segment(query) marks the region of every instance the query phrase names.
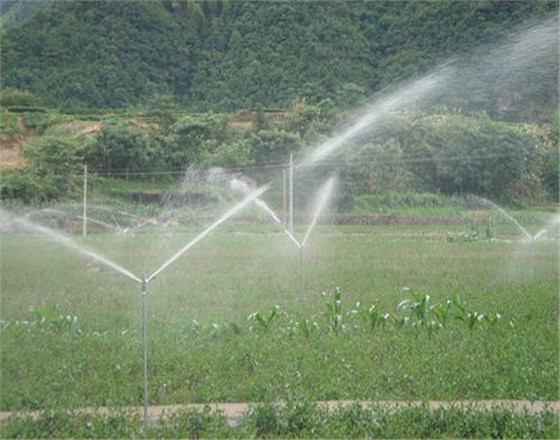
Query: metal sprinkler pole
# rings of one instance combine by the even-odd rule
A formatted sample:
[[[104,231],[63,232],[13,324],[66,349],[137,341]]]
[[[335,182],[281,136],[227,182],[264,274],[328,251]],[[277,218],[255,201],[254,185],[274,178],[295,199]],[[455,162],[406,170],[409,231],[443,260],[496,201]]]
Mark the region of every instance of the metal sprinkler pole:
[[[142,298],[142,322],[143,344],[143,424],[145,429],[147,427],[148,419],[148,375],[147,364],[148,360],[147,347],[147,281],[145,275],[142,274],[141,292]]]
[[[304,247],[300,245],[299,251],[300,249],[300,300],[301,306],[303,306],[304,300],[305,283],[304,278]]]

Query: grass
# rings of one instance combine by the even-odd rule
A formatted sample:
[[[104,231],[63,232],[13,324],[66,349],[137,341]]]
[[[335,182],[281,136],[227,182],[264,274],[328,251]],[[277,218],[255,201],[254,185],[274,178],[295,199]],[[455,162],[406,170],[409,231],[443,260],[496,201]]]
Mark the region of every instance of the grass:
[[[473,408],[430,409],[426,406],[404,408],[393,410],[375,406],[366,408],[356,404],[338,407],[331,411],[325,406],[309,402],[291,402],[285,405],[263,404],[253,406],[238,420],[233,423],[222,414],[187,409],[176,413],[166,419],[160,419],[144,429],[140,421],[123,412],[110,416],[74,414],[60,411],[45,412],[37,420],[30,417],[12,417],[0,429],[0,434],[6,438],[207,438],[442,438],[558,438],[558,419],[552,411],[548,410],[536,415],[525,413],[515,413],[505,407],[486,411]]]
[[[229,223],[190,250],[148,285],[149,317],[149,392],[151,404],[248,401],[268,402],[280,399],[294,402],[336,399],[403,400],[511,399],[558,400],[558,243],[544,240],[530,245],[516,241],[446,242],[447,228],[423,226],[320,227],[315,231],[305,251],[306,300],[300,304],[298,252],[282,233],[251,231],[248,225]],[[3,410],[37,409],[50,411],[65,408],[136,405],[141,404],[140,286],[127,278],[88,260],[44,237],[13,234],[2,237],[2,385],[0,405]],[[152,272],[196,234],[183,229],[175,233],[164,231],[126,236],[91,234],[86,240],[75,238],[138,274]],[[546,426],[535,437],[558,431],[557,424],[533,416],[491,415],[472,414],[484,430],[472,433],[491,437],[495,420],[507,419],[505,435],[517,436],[512,426],[527,425],[519,436],[533,436],[532,426]],[[423,430],[343,432],[326,422],[312,431],[298,431],[301,436],[353,437],[369,435],[411,437],[424,436]],[[254,419],[240,436],[292,436],[284,430],[286,415],[281,414],[268,431],[259,431]],[[458,426],[470,418],[450,411],[446,428],[431,431],[434,436],[469,436]],[[31,436],[38,425],[19,420],[2,432]],[[464,312],[454,304],[443,327],[436,326],[448,300],[460,299]],[[444,423],[445,416],[421,413],[405,416],[431,426],[432,416]],[[516,231],[498,224],[498,236],[516,239]],[[74,437],[81,432],[75,424],[57,413]],[[372,325],[372,317],[387,316],[387,323]],[[202,431],[204,436],[222,436],[214,431]],[[183,436],[169,427],[170,436]],[[63,431],[52,431],[52,436],[59,437]],[[128,436],[117,430],[113,436]],[[411,287],[416,296],[402,288]],[[228,430],[223,436],[237,436]]]

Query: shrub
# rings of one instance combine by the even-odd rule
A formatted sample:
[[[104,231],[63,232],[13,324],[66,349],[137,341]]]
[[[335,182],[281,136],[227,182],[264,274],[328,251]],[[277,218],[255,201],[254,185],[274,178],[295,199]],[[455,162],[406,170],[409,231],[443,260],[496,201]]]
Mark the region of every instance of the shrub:
[[[25,203],[50,201],[59,199],[75,191],[80,185],[81,180],[80,175],[82,159],[82,153],[80,145],[74,141],[49,136],[45,136],[36,142],[27,145],[23,152],[27,164],[22,168],[12,170],[2,174],[0,182],[0,194],[3,199],[20,199]]]
[[[35,104],[39,99],[31,92],[26,90],[22,90],[11,88],[9,88],[4,90],[0,91],[0,104],[5,107],[20,106],[31,106]]]

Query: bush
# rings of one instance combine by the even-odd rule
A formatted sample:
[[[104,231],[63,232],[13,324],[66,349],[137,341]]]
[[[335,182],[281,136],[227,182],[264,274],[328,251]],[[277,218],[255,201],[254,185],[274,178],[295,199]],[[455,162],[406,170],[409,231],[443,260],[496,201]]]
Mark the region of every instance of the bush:
[[[13,107],[11,106],[26,107],[33,106],[39,99],[32,93],[26,90],[22,90],[10,88],[0,91],[0,104],[5,107]]]
[[[49,136],[45,136],[36,142],[27,145],[23,152],[27,164],[22,168],[11,170],[2,174],[0,182],[0,196],[4,199],[20,199],[25,203],[50,201],[59,199],[74,192],[80,185],[81,181],[80,175],[82,160],[82,154],[81,147],[76,142]]]

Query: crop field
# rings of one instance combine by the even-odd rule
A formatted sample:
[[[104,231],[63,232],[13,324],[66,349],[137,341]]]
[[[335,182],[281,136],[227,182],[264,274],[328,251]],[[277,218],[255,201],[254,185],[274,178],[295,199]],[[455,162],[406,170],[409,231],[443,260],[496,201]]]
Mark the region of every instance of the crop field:
[[[238,222],[225,225],[198,243],[148,284],[148,385],[150,405],[227,402],[304,402],[334,400],[408,401],[451,400],[558,400],[558,244],[556,238],[526,242],[508,225],[498,225],[498,239],[450,243],[447,232],[461,230],[461,226],[320,226],[314,231],[302,257],[286,235],[265,226],[253,226]],[[10,233],[2,236],[1,387],[0,404],[3,411],[139,406],[142,402],[142,324],[140,284],[42,235]],[[172,231],[152,229],[128,236],[100,233],[74,238],[78,244],[95,250],[136,274],[150,273],[198,233],[192,228]],[[546,423],[549,435],[557,435],[558,422],[554,416]]]

